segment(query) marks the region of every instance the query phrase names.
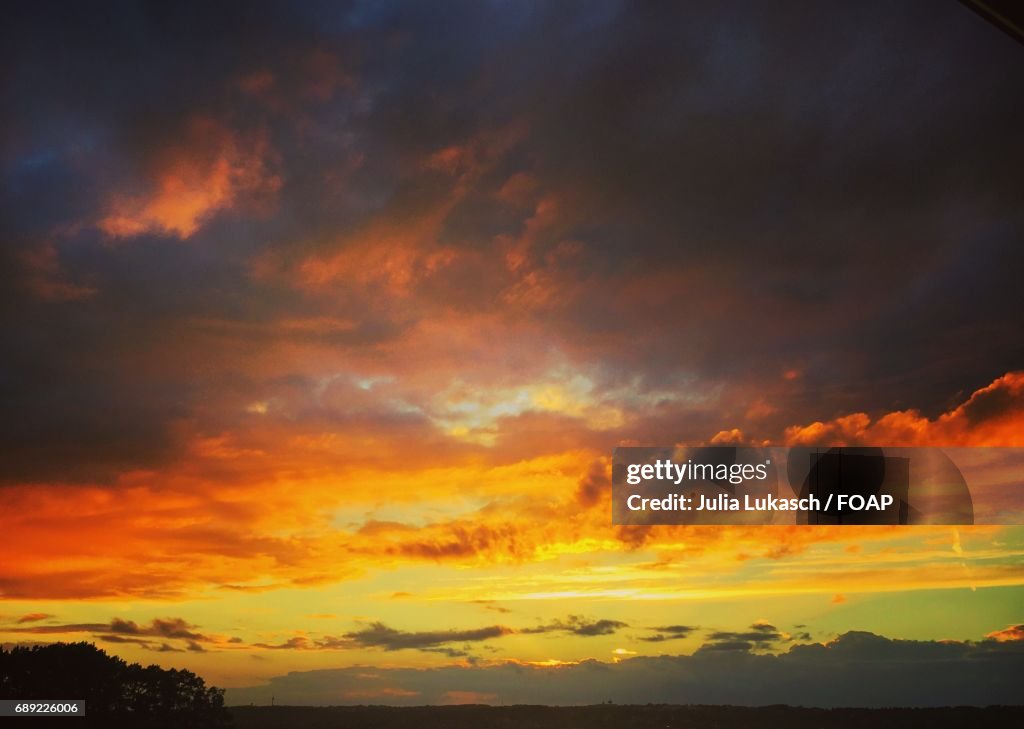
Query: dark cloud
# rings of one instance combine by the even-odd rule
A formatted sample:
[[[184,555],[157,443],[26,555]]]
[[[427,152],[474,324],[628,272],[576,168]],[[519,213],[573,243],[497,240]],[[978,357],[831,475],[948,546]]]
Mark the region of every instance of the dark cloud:
[[[502,625],[492,625],[479,628],[458,630],[406,631],[393,628],[381,622],[370,623],[367,627],[341,635],[312,639],[305,636],[296,636],[281,643],[254,643],[254,647],[273,650],[342,650],[362,648],[377,648],[386,651],[404,650],[408,649],[441,654],[451,658],[471,656],[467,648],[472,644],[483,644],[487,641],[514,634],[533,635],[549,633],[562,633],[585,637],[610,635],[629,625],[620,621],[605,619],[589,619],[581,616],[571,615],[564,620],[558,620],[534,627],[518,629]],[[488,609],[495,606],[485,604]],[[511,612],[503,609],[499,612]]]
[[[564,620],[557,620],[537,627],[522,629],[518,632],[526,634],[538,634],[554,632],[562,632],[584,637],[590,637],[613,634],[622,628],[628,627],[628,624],[621,621],[606,619],[595,620],[576,615],[570,615]]]
[[[111,626],[109,624],[97,623],[83,623],[78,624],[41,625],[26,627],[14,627],[4,629],[8,632],[17,633],[46,634],[54,634],[84,632],[93,632],[109,630]]]
[[[90,633],[102,641],[112,643],[132,643],[156,650],[162,650],[162,646],[168,644],[151,640],[153,638],[186,641],[187,649],[194,651],[204,650],[200,643],[213,641],[211,637],[195,631],[195,626],[180,618],[155,618],[147,625],[140,625],[134,621],[115,617],[108,623],[59,624],[53,625],[31,625],[24,627],[13,627],[5,628],[8,632],[47,635],[54,635],[78,633]],[[17,624],[28,622],[22,618]]]
[[[577,499],[585,507],[594,506],[601,498],[610,494],[611,489],[610,466],[608,461],[604,459],[599,459],[592,462],[587,472],[579,482],[577,492]]]
[[[136,635],[140,633],[140,628],[134,621],[119,619],[121,618],[115,618],[110,622],[109,630],[114,633]]]
[[[366,647],[381,648],[387,651],[407,649],[427,650],[445,646],[451,643],[468,643],[484,641],[504,636],[515,632],[510,628],[500,625],[496,625],[475,629],[410,632],[393,629],[382,623],[376,621],[364,629],[347,633],[340,639],[328,639],[324,643],[325,647],[343,646],[348,647]]]
[[[684,625],[670,625],[666,626],[663,626],[651,628],[651,629],[659,632],[677,635],[686,635],[698,629],[697,627]]]
[[[748,652],[752,649],[759,646],[752,642],[747,640],[726,638],[719,638],[703,645],[699,650],[703,652],[730,651],[737,651]]]
[[[304,650],[314,647],[308,639],[303,636],[296,636],[281,643],[276,644],[260,643],[254,643],[253,646],[259,648],[270,650]]]
[[[596,704],[611,700],[618,703],[766,705],[771,704],[829,707],[931,706],[1017,704],[1019,674],[1024,667],[1022,642],[896,641],[869,633],[849,632],[826,644],[795,645],[779,655],[754,653],[744,650],[700,651],[690,656],[635,657],[610,664],[591,660],[555,668],[508,663],[488,666],[452,666],[423,669],[375,669],[370,675],[361,667],[294,672],[273,678],[265,685],[227,690],[228,704],[269,703],[272,694],[280,704],[317,705],[344,703],[338,696],[360,696],[383,687],[396,690],[385,696],[389,704],[437,704],[452,689],[492,695],[503,704]],[[349,703],[365,702],[357,697]]]
[[[207,640],[205,636],[192,630],[193,626],[180,618],[153,619],[149,626],[140,626],[133,621],[115,618],[110,622],[109,631],[116,634],[156,636],[166,638],[196,640]]]
[[[699,629],[695,626],[679,625],[669,625],[660,627],[648,628],[656,635],[640,636],[638,640],[655,643],[686,638]]]
[[[752,648],[765,649],[784,639],[783,634],[773,625],[763,622],[759,622],[751,625],[748,630],[735,632],[731,631],[713,631],[707,634],[707,642],[702,646],[702,650],[748,650]]]
[[[399,374],[428,354],[407,339],[434,316],[493,315],[495,338],[517,339],[527,324],[544,331],[535,351],[557,351],[628,415],[628,426],[601,438],[568,419],[528,442],[528,414],[516,438],[497,438],[498,449],[615,442],[619,437],[658,442],[702,439],[735,422],[760,395],[775,406],[758,427],[770,432],[839,412],[913,406],[935,413],[953,391],[975,389],[1023,360],[1016,275],[1024,263],[1019,177],[1024,155],[1019,48],[955,3],[869,3],[752,8],[746,4],[520,3],[257,3],[241,13],[227,5],[185,3],[23,5],[6,17],[2,32],[4,120],[0,124],[0,202],[5,214],[0,256],[0,455],[3,481],[115,482],[120,473],[180,462],[191,434],[244,429],[247,404],[293,387],[274,417],[324,430],[341,422],[424,442],[446,441],[431,417],[432,385],[353,410],[320,401],[321,373],[304,372],[303,345],[351,362]],[[447,376],[508,381],[542,371],[547,362],[495,360],[493,372],[458,351],[432,365]],[[210,183],[220,161],[233,171],[185,211],[143,205],[184,179]],[[468,554],[471,542],[409,544],[413,556]],[[592,503],[604,486],[598,466],[579,483],[580,502]],[[111,235],[110,215],[120,203],[136,222]],[[196,139],[197,119],[219,132]],[[271,367],[262,356],[277,349],[287,352]],[[979,417],[1004,405],[978,402]]]
[[[122,645],[127,644],[137,646],[147,650],[158,652],[185,652],[184,648],[177,648],[165,642],[157,642],[141,638],[128,637],[117,635],[98,635],[97,639],[101,642]]]

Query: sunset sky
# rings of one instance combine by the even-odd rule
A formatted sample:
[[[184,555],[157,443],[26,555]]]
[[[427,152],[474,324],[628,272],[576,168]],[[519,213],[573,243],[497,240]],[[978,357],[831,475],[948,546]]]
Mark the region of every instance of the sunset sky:
[[[753,682],[831,656],[834,678],[861,659],[903,661],[922,677],[966,656],[1004,677],[1024,667],[1024,527],[612,527],[609,466],[615,446],[720,443],[1024,446],[1024,133],[1024,48],[955,2],[830,4],[492,2],[114,3],[25,3],[7,8],[1,25],[4,108],[0,123],[0,643],[89,640],[128,660],[190,668],[244,703],[394,703],[792,700],[779,693],[724,693],[691,677],[742,664]],[[899,686],[928,704],[949,695],[922,681]],[[691,694],[645,677],[690,675]]]

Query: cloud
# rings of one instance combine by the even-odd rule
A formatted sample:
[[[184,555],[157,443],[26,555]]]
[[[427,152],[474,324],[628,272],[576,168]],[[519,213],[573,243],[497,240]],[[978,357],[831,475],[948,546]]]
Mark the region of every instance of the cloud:
[[[133,621],[115,618],[111,621],[110,628],[111,632],[135,635],[149,635],[175,639],[206,640],[205,636],[192,630],[194,627],[181,618],[168,618],[164,619],[154,618],[149,627],[141,627]]]
[[[356,20],[340,10],[328,24],[310,10],[292,14],[267,6],[242,25],[209,9],[146,11],[142,28],[70,14],[62,22],[91,29],[57,48],[49,41],[52,19],[28,12],[10,33],[21,38],[15,85],[45,84],[53,92],[20,105],[10,123],[11,190],[31,190],[9,201],[20,231],[41,232],[55,220],[98,220],[110,235],[188,238],[196,247],[163,240],[109,251],[87,231],[68,232],[59,247],[60,282],[99,291],[59,332],[59,355],[39,341],[15,367],[17,390],[35,391],[31,363],[47,362],[46,381],[60,384],[61,412],[16,398],[4,406],[11,420],[41,416],[47,425],[33,440],[52,446],[84,440],[98,425],[80,413],[100,408],[133,371],[148,375],[116,407],[139,417],[100,443],[121,444],[138,432],[150,448],[120,449],[106,463],[110,471],[157,463],[178,444],[170,424],[189,420],[210,431],[239,428],[218,395],[227,381],[257,402],[274,380],[311,374],[311,382],[362,365],[436,393],[460,378],[482,391],[536,371],[553,360],[593,376],[591,422],[629,424],[600,443],[668,431],[682,440],[736,427],[754,402],[772,403],[764,428],[843,411],[851,400],[872,409],[902,398],[930,411],[937,398],[1015,363],[1012,337],[988,338],[989,356],[949,361],[950,342],[981,321],[999,332],[1015,322],[1001,282],[1018,254],[1012,229],[990,231],[995,209],[953,226],[932,226],[962,189],[948,169],[976,169],[986,205],[1012,200],[1013,165],[996,150],[1014,138],[1018,116],[996,47],[977,54],[974,34],[951,9],[932,16],[954,44],[932,79],[912,59],[935,59],[927,38],[879,47],[854,73],[844,62],[876,25],[854,8],[828,39],[808,40],[798,29],[819,19],[754,14],[738,30],[729,14],[709,8],[688,19],[685,37],[667,37],[678,11],[618,8],[595,20],[584,44],[569,11],[526,18],[499,6],[446,8],[440,21],[407,11]],[[19,470],[27,479],[74,475],[91,448],[79,447]],[[846,107],[904,109],[899,123],[842,133]],[[718,42],[759,57],[760,84],[748,81],[746,64],[721,63]],[[290,318],[346,320],[345,328],[287,333],[275,323]],[[217,17],[187,43],[145,29],[196,26],[192,12]],[[803,383],[773,383],[765,373],[798,369]],[[47,313],[33,310],[25,331],[51,330]],[[928,192],[893,179],[919,180],[921,168],[933,169]],[[914,106],[890,91],[899,82],[920,92]],[[680,393],[686,389],[713,402],[700,413]],[[433,63],[435,41],[448,48],[453,65]],[[893,27],[916,27],[913,12],[892,15]],[[350,343],[345,351],[312,345],[332,336]],[[553,76],[530,61],[541,56],[566,72]],[[822,324],[846,320],[854,332],[840,336]],[[421,398],[406,398],[405,413],[428,410]],[[396,32],[402,42],[403,74],[395,74]],[[274,201],[268,219],[252,214],[266,197]],[[805,64],[792,74],[793,36]],[[752,140],[744,155],[731,154],[736,138]],[[463,426],[484,441],[490,423]],[[826,379],[845,382],[820,402]],[[897,150],[882,169],[876,149]],[[785,205],[766,202],[766,189],[777,190]],[[138,63],[138,34],[143,34],[147,62]],[[593,437],[577,424],[566,440]],[[677,317],[700,301],[701,317]],[[892,285],[897,268],[914,284]],[[837,98],[820,96],[821,88],[843,88]],[[894,193],[910,196],[905,205],[890,206]],[[860,217],[861,204],[885,213]],[[798,174],[789,159],[808,160]],[[988,254],[963,258],[982,244]],[[727,153],[737,169],[720,169]],[[837,187],[840,177],[862,194]]]
[[[547,8],[528,14],[512,3],[389,8],[373,13],[261,4],[242,22],[221,7],[176,3],[110,19],[77,7],[59,15],[30,8],[3,26],[12,58],[0,155],[5,232],[0,248],[0,323],[5,341],[0,393],[0,488],[9,553],[0,588],[4,598],[178,600],[192,595],[308,588],[408,564],[481,567],[549,563],[546,576],[492,586],[452,585],[459,598],[620,590],[679,597],[683,587],[650,579],[623,588],[611,570],[570,585],[559,565],[570,555],[734,573],[737,552],[748,557],[739,590],[807,589],[814,581],[763,567],[854,533],[612,529],[602,508],[609,450],[617,443],[776,437],[895,438],[974,444],[1019,443],[1020,311],[1015,296],[1021,260],[1017,144],[1022,120],[1013,55],[948,7],[930,14],[927,34],[914,10],[895,11],[882,31],[873,12],[812,10],[736,15],[720,8]],[[857,574],[859,587],[961,584],[934,559],[922,569]],[[1021,580],[1009,565],[989,562],[974,573],[983,585]],[[384,498],[396,512],[365,517]],[[961,390],[975,393],[957,409],[948,398]]]
[[[738,581],[726,587],[746,592],[794,589],[832,595],[827,586],[795,564],[785,571],[772,570],[770,563],[814,551],[822,558],[832,543],[891,540],[891,531],[792,527],[715,529],[680,526],[654,529],[613,528],[602,508],[582,509],[576,497],[578,479],[593,459],[588,452],[536,458],[505,466],[446,465],[447,453],[436,467],[343,464],[336,453],[350,441],[334,435],[300,444],[293,440],[286,461],[267,458],[275,439],[238,442],[229,438],[200,444],[204,452],[159,475],[144,471],[122,480],[113,488],[56,485],[6,489],[11,558],[0,586],[10,598],[79,598],[134,595],[151,599],[179,599],[203,588],[234,593],[333,584],[370,571],[416,564],[486,567],[548,563],[543,573],[521,581],[425,584],[412,599],[507,600],[539,595],[621,593],[686,597],[686,586],[655,570],[685,563],[695,579],[734,574]],[[847,592],[886,589],[897,583],[938,588],[965,584],[966,574],[947,570],[923,540],[948,533],[917,531],[906,547],[919,561],[910,567],[903,563],[881,573],[847,552],[828,556],[829,567],[844,577]],[[600,561],[612,556],[650,567],[644,580],[621,584],[618,570],[595,570],[566,579],[564,560],[578,554]],[[383,493],[401,495],[394,511],[408,521],[372,519],[335,520],[336,509],[375,503]],[[971,566],[973,585],[1013,584],[1020,577],[997,560]],[[434,521],[423,522],[424,504],[445,503],[455,490],[473,502]],[[112,574],[110,559],[136,568]],[[74,514],[87,508],[96,518],[85,524]],[[342,493],[332,485],[341,477],[353,484]],[[109,522],[122,525],[115,534],[106,527]],[[79,555],[72,569],[66,568],[71,555]],[[405,487],[415,477],[416,491]],[[82,555],[83,539],[91,548]]]
[[[590,637],[615,634],[619,629],[629,626],[621,621],[605,619],[592,620],[578,615],[570,615],[564,620],[557,620],[537,627],[523,629],[518,632],[526,634],[537,634],[553,632],[563,632],[584,637]]]
[[[148,650],[154,650],[160,652],[185,652],[180,648],[175,648],[167,643],[154,643],[146,639],[122,636],[123,635],[110,634],[112,635],[101,635],[97,636],[98,640],[107,643],[125,645],[134,645],[139,646]]]
[[[1024,664],[1020,643],[894,640],[866,632],[848,632],[824,644],[795,645],[778,655],[744,650],[700,650],[692,655],[617,658],[615,662],[588,661],[555,667],[532,666],[512,662],[473,666],[451,666],[422,669],[376,668],[370,678],[362,668],[321,669],[274,677],[266,685],[228,690],[228,704],[267,703],[273,694],[279,703],[323,705],[337,703],[339,694],[364,691],[383,684],[406,693],[389,697],[386,703],[423,705],[440,702],[445,691],[468,691],[497,696],[490,703],[595,704],[611,699],[618,703],[687,703],[749,705],[785,704],[828,707],[915,706],[1015,704],[1017,677]],[[341,703],[360,703],[356,697]],[[956,669],[970,664],[970,672]]]
[[[1020,624],[1009,626],[1001,630],[992,632],[986,635],[987,638],[1000,642],[1024,641],[1024,624]]]
[[[59,252],[51,241],[40,246],[26,251],[21,255],[25,273],[24,284],[30,292],[43,301],[54,303],[64,303],[84,300],[97,294],[97,289],[89,285],[69,280],[61,264]]]
[[[610,464],[610,459],[602,458],[592,462],[585,476],[580,479],[577,492],[577,497],[581,504],[588,507],[593,506],[603,497],[607,497],[611,493]]]
[[[467,643],[484,641],[508,635],[514,632],[511,628],[499,625],[495,625],[477,629],[413,632],[407,632],[391,628],[381,622],[375,622],[364,629],[344,634],[341,640],[329,640],[326,642],[341,645],[380,648],[387,651],[407,649],[416,649],[421,650],[430,649],[452,643]]]
[[[253,647],[269,650],[305,650],[314,647],[310,640],[304,636],[295,636],[279,644],[259,643],[254,643]]]
[[[96,623],[78,623],[76,624],[46,625],[33,626],[25,627],[5,628],[6,632],[18,633],[37,634],[43,635],[48,634],[57,634],[104,631],[110,628],[110,624]]]
[[[1024,372],[1009,372],[971,394],[966,401],[933,419],[929,419],[916,410],[894,411],[874,420],[864,413],[853,413],[825,422],[818,421],[805,426],[793,426],[786,429],[784,439],[788,445],[823,445],[960,446],[1024,446]]]
[[[153,172],[152,191],[146,195],[113,193],[104,214],[95,225],[110,238],[131,238],[148,232],[188,239],[216,213],[233,207],[240,198],[273,195],[280,187],[282,180],[268,168],[274,155],[264,134],[244,138],[212,119],[197,117],[189,120],[182,144],[161,150]]]
[[[707,651],[734,650],[749,651],[753,649],[762,650],[768,649],[774,644],[785,638],[774,625],[764,622],[753,623],[747,631],[712,631],[707,636],[707,641],[700,649]]]
[[[687,638],[699,628],[686,625],[668,625],[648,629],[653,631],[657,634],[648,636],[639,636],[640,641],[656,643]]]
[[[36,622],[55,617],[54,615],[46,613],[31,613],[21,616],[17,621],[18,624],[22,624]]]
[[[25,627],[2,627],[0,630],[10,633],[42,635],[57,635],[81,633],[88,633],[98,640],[110,643],[138,645],[146,649],[159,651],[180,650],[165,642],[151,640],[155,638],[183,641],[187,650],[197,652],[206,650],[200,643],[217,643],[219,639],[194,631],[195,626],[180,618],[154,618],[149,625],[141,625],[133,621],[115,617],[108,623],[90,623],[39,625],[29,625]],[[25,616],[17,621],[18,625],[35,622],[54,616],[39,613]]]
[[[303,635],[293,637],[281,643],[253,643],[253,647],[272,650],[350,650],[362,648],[380,649],[385,651],[410,650],[441,654],[453,658],[470,656],[467,646],[511,635],[533,635],[551,633],[562,633],[582,637],[612,635],[620,629],[628,627],[625,622],[606,619],[593,620],[571,614],[564,620],[558,620],[535,627],[517,628],[501,625],[494,625],[478,628],[423,631],[406,631],[393,628],[382,622],[373,622],[364,628],[346,633],[340,636],[326,636],[314,639]]]

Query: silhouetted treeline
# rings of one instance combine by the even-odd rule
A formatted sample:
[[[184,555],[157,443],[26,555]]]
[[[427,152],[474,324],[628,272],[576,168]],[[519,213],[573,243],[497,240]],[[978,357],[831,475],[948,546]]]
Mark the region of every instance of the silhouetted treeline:
[[[962,729],[967,726],[987,729],[1024,726],[1024,707],[959,707],[916,709],[818,709],[781,706],[751,707],[652,705],[604,705],[576,707],[524,706],[440,706],[406,707],[363,706],[347,707],[231,707],[237,729],[437,729],[773,729],[777,727],[788,729],[890,729]]]
[[[144,667],[107,654],[92,644],[82,642],[13,648],[9,652],[0,648],[0,698],[24,700],[39,699],[84,699],[86,708],[85,721],[64,717],[51,720],[65,726],[144,727],[148,729],[179,728],[202,729],[230,726],[230,715],[223,705],[223,690],[206,686],[202,678],[186,670],[167,670],[155,665]],[[39,718],[25,719],[37,727]]]

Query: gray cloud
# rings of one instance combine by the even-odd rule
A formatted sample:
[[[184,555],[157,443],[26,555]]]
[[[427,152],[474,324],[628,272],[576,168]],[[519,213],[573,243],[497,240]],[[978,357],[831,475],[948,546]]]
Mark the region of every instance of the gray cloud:
[[[613,634],[620,629],[629,626],[625,623],[617,620],[603,619],[594,620],[576,615],[570,615],[564,620],[557,620],[537,627],[522,629],[517,632],[525,634],[537,634],[555,632],[562,632],[585,637],[589,637]]]
[[[564,633],[584,637],[610,635],[622,628],[629,627],[624,622],[606,619],[591,619],[571,614],[564,620],[557,620],[538,626],[518,629],[502,625],[492,625],[479,628],[458,630],[406,631],[393,628],[381,622],[370,623],[367,627],[338,636],[327,636],[317,639],[297,636],[281,643],[255,643],[254,647],[275,650],[342,650],[360,648],[377,648],[386,651],[404,650],[408,649],[442,654],[451,657],[465,657],[470,655],[466,649],[469,645],[516,634],[532,635],[550,633]],[[461,643],[463,647],[452,646]]]
[[[206,636],[191,630],[195,627],[181,618],[152,619],[150,626],[140,626],[133,621],[114,618],[111,622],[109,630],[114,633],[133,635],[146,635],[177,639],[200,640],[207,640]]]
[[[646,636],[640,636],[639,640],[646,642],[662,642],[686,638],[698,629],[697,627],[684,625],[670,625],[650,628],[649,630],[654,631],[656,635]]]
[[[808,706],[918,706],[1015,704],[1019,702],[1019,677],[1024,665],[1024,645],[1020,642],[948,642],[893,640],[865,632],[848,632],[828,644],[797,645],[777,655],[743,651],[699,651],[693,655],[638,657],[609,663],[593,660],[556,668],[507,663],[488,666],[451,666],[427,669],[374,669],[371,673],[360,667],[298,672],[273,678],[265,685],[227,690],[228,704],[268,703],[272,694],[278,703],[313,705],[363,703],[376,691],[380,702],[416,705],[442,702],[449,691],[468,691],[493,695],[504,704],[594,704],[612,700],[618,703],[684,703],[744,705],[789,704]],[[410,693],[407,697],[397,696],[394,689]],[[345,699],[347,693],[363,698]]]
[[[594,380],[596,395],[617,393],[624,384],[660,403],[621,401],[633,415],[629,431],[598,439],[697,440],[735,423],[758,393],[777,410],[761,423],[766,433],[836,412],[912,406],[936,413],[951,393],[985,384],[1024,360],[1016,275],[1024,263],[1018,172],[1024,164],[1019,47],[954,3],[865,3],[752,8],[748,4],[462,3],[392,5],[260,3],[247,9],[244,22],[227,6],[184,2],[146,5],[107,15],[72,2],[57,13],[25,4],[2,24],[4,116],[0,126],[0,196],[5,228],[0,239],[0,456],[3,481],[114,481],[119,472],[175,462],[185,448],[178,424],[218,433],[240,426],[245,404],[282,389],[280,377],[245,372],[245,365],[276,342],[318,343],[356,354],[395,343],[435,311],[490,312],[507,309],[544,327],[546,338]],[[197,115],[215,118],[240,133],[266,135],[282,182],[273,210],[263,219],[240,210],[212,216],[188,244],[152,230],[113,248],[90,225],[112,193],[147,190],[159,157]],[[451,267],[416,282],[404,306],[377,283],[344,282],[325,299],[304,296],[286,280],[310,253],[339,253],[372,220],[412,220],[452,198],[455,187],[466,187],[440,225],[437,242],[459,253]],[[284,414],[311,426],[372,426],[425,442],[441,436],[409,403],[352,411],[284,398]],[[536,233],[529,272],[559,294],[533,308],[507,303],[518,284],[495,241],[522,234],[542,194],[559,201],[557,224]],[[522,130],[459,186],[422,163],[436,151],[510,130]],[[62,275],[97,291],[82,301],[55,303],[32,294],[25,255],[51,240]],[[282,334],[273,323],[303,316],[351,320],[350,327]],[[524,203],[498,204],[498,194],[515,173],[534,179],[537,192]],[[262,71],[276,78],[272,98],[245,94],[239,80]],[[707,392],[714,407],[658,399],[659,392]],[[579,498],[589,504],[605,485],[594,471],[580,483]],[[569,260],[557,254],[565,241],[579,242],[582,254]],[[252,275],[255,260],[275,262],[269,279]],[[802,378],[787,384],[778,375],[792,367]],[[296,390],[316,390],[296,372]],[[592,434],[569,432],[578,445]]]
[[[774,625],[768,623],[760,622],[752,624],[747,631],[712,631],[707,636],[708,642],[703,645],[701,650],[741,650],[746,651],[752,648],[765,649],[782,640],[783,636]]]
[[[108,623],[35,625],[5,628],[6,632],[41,635],[57,635],[81,633],[90,633],[98,640],[109,643],[132,643],[148,649],[162,652],[182,650],[162,641],[152,639],[161,639],[183,641],[187,650],[195,652],[202,652],[206,649],[201,644],[212,641],[210,637],[196,631],[195,626],[179,617],[153,619],[149,625],[141,625],[133,621],[115,617]],[[18,620],[19,625],[26,621]]]
[[[463,643],[478,642],[500,637],[515,632],[506,626],[496,625],[476,629],[409,632],[393,629],[382,623],[376,622],[364,629],[347,633],[340,639],[328,639],[321,644],[325,647],[370,647],[381,648],[388,651],[406,649],[416,649],[420,650],[431,649],[451,643]]]

